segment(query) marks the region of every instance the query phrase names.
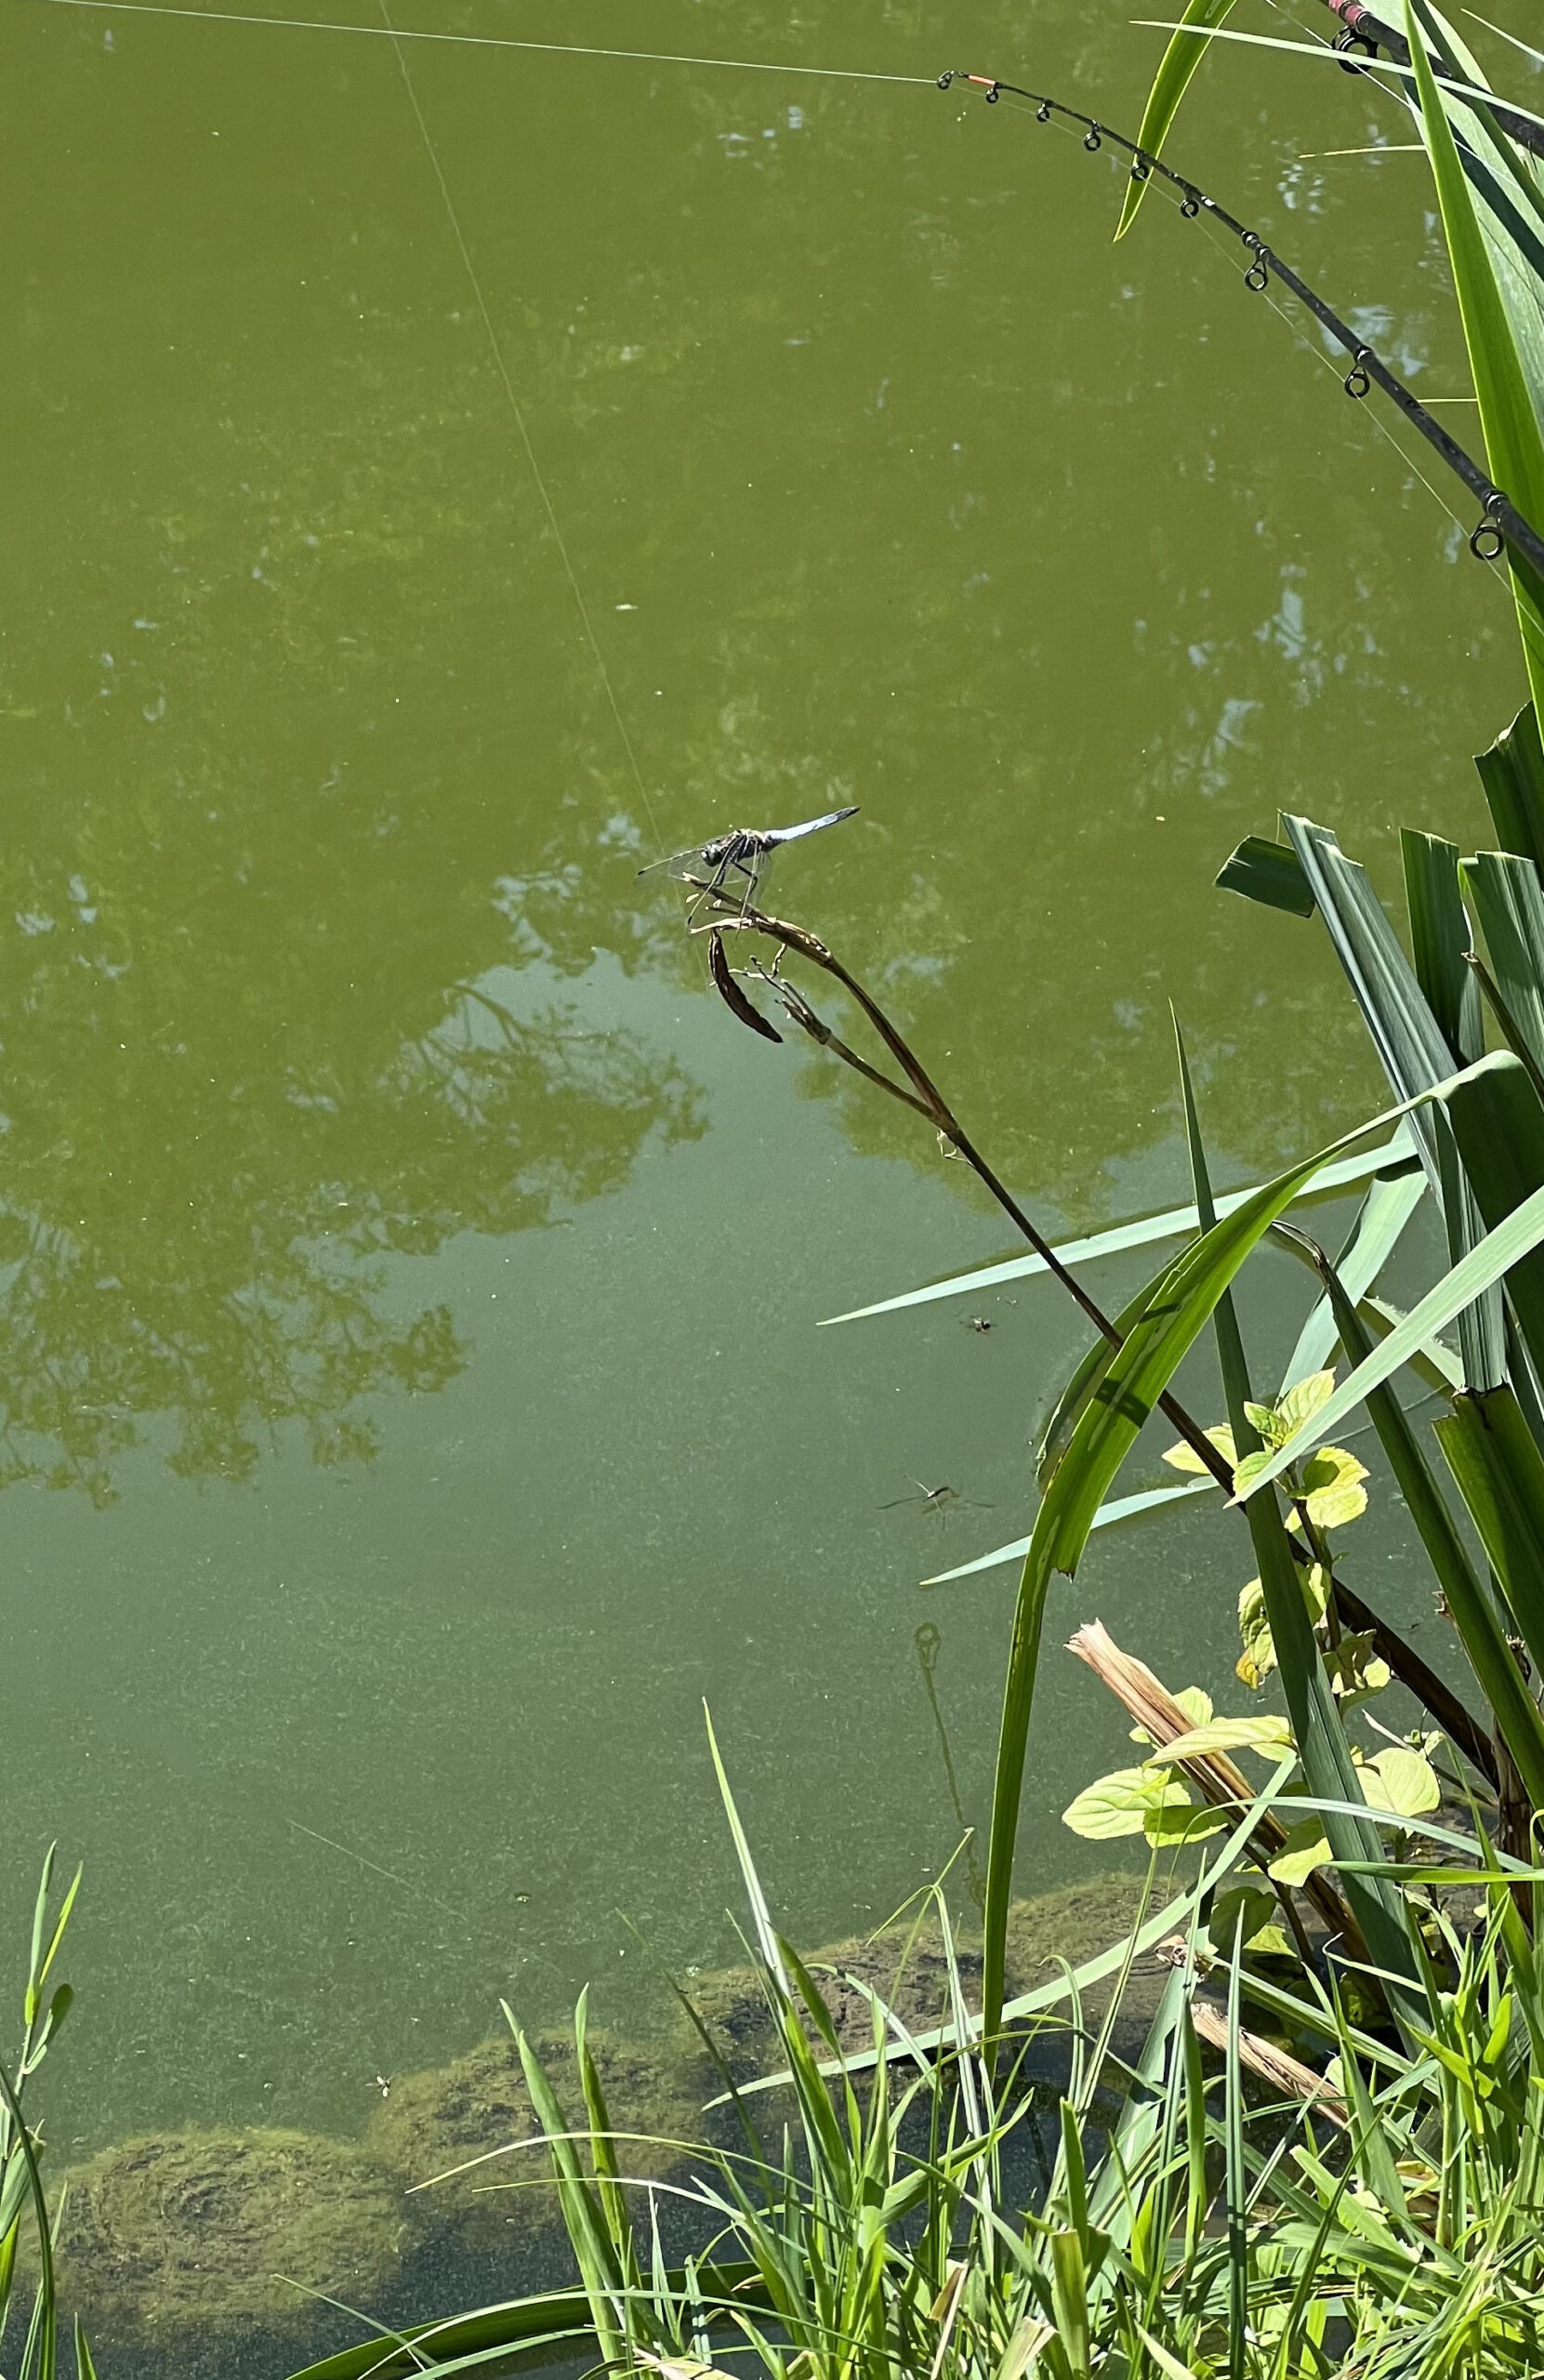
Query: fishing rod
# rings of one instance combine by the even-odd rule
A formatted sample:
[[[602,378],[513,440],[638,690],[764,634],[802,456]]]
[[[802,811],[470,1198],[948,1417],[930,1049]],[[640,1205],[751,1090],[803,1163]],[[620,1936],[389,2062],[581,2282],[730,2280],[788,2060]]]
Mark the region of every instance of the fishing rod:
[[[1344,28],[1332,46],[1340,55],[1348,72],[1364,72],[1354,61],[1360,57],[1376,60],[1381,50],[1396,67],[1408,68],[1412,62],[1410,47],[1405,36],[1384,22],[1359,0],[1325,0],[1325,4]],[[1544,128],[1498,101],[1488,101],[1488,111],[1497,126],[1520,146],[1537,155],[1544,156]],[[1438,52],[1428,52],[1433,73],[1439,84],[1461,85],[1464,80]]]
[[[1252,292],[1265,292],[1273,275],[1300,301],[1352,360],[1342,383],[1347,397],[1361,401],[1375,383],[1481,505],[1481,518],[1468,538],[1470,549],[1482,562],[1495,562],[1505,552],[1525,566],[1532,591],[1544,592],[1544,536],[1367,344],[1295,270],[1219,202],[1160,158],[1097,119],[1048,95],[964,70],[948,70],[937,78],[939,89],[947,91],[957,80],[981,89],[988,105],[1007,95],[1031,102],[1041,125],[1059,118],[1084,128],[1083,148],[1093,154],[1107,143],[1131,158],[1131,178],[1140,182],[1157,177],[1181,193],[1179,212],[1188,220],[1205,215],[1236,236],[1251,255],[1242,279]]]

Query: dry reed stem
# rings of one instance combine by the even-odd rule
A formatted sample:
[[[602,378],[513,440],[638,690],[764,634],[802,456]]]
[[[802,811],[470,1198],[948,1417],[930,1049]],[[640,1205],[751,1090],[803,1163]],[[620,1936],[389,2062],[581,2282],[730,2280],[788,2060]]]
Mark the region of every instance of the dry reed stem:
[[[1116,1645],[1101,1620],[1080,1626],[1066,1647],[1089,1667],[1148,1734],[1158,1750],[1194,1731],[1194,1721],[1151,1670]],[[1246,1809],[1256,1796],[1246,1777],[1225,1752],[1217,1752],[1184,1759],[1176,1764],[1213,1806]],[[1361,1940],[1343,1900],[1326,1878],[1317,1871],[1309,1876],[1303,1887],[1325,1923],[1354,1950]],[[1251,1833],[1249,1850],[1264,1868],[1282,1851],[1287,1839],[1286,1829],[1273,1812],[1264,1812]],[[1288,1894],[1277,1887],[1289,1918],[1298,1928]]]
[[[1349,2119],[1344,2101],[1321,2074],[1262,2038],[1240,2027],[1238,2034],[1238,2051],[1244,2065],[1287,2096],[1303,2100],[1341,2128],[1348,2128]],[[1192,2020],[1198,2038],[1214,2049],[1226,2053],[1229,2035],[1227,2019],[1222,2012],[1203,2001],[1192,2002]]]

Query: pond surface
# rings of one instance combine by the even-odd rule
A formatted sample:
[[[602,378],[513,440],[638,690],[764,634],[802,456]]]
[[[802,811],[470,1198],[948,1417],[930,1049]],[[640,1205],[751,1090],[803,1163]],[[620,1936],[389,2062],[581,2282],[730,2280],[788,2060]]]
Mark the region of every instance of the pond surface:
[[[917,1120],[812,1051],[754,1041],[713,998],[674,893],[637,883],[639,866],[698,834],[860,803],[860,816],[785,861],[776,905],[817,929],[894,1009],[981,1144],[1049,1229],[1072,1234],[1183,1197],[1168,1001],[1189,1031],[1220,1178],[1252,1179],[1384,1103],[1322,937],[1211,890],[1228,850],[1287,806],[1331,822],[1392,893],[1400,822],[1485,839],[1470,762],[1522,698],[1508,603],[1422,456],[1418,471],[1293,318],[1242,289],[1238,249],[1159,205],[1113,248],[1121,167],[1021,112],[930,86],[944,65],[1023,75],[1132,128],[1160,37],[1077,6],[944,7],[425,1],[416,31],[842,67],[896,83],[389,39],[367,7],[354,31],[12,1],[7,44],[6,480],[0,1282],[8,1748],[3,1914],[15,1958],[43,1845],[87,1864],[72,1966],[81,1999],[53,2086],[54,2138],[74,2149],[185,2122],[357,2129],[389,2075],[459,2053],[510,2002],[548,2023],[587,1977],[621,2022],[656,1993],[623,1911],[676,1968],[732,1956],[736,1884],[702,1726],[706,1699],[777,1909],[808,1943],[876,1922],[944,1864],[985,1802],[1014,1569],[923,1595],[917,1581],[1028,1528],[1032,1435],[1084,1332],[1044,1281],[996,1298],[982,1335],[957,1304],[823,1332],[820,1318],[1010,1250],[1009,1230]],[[1403,139],[1401,117],[1361,80],[1232,51],[1207,69],[1174,151],[1438,398],[1464,385],[1420,160],[1339,152]],[[1240,1554],[1207,1506],[1102,1535],[1054,1608],[1026,1793],[1025,1889],[1074,1875],[1087,1858],[1056,1814],[1125,1732],[1059,1638],[1096,1612],[1175,1682],[1226,1683]],[[1267,1264],[1250,1307],[1263,1368],[1292,1342],[1303,1292]],[[1385,1517],[1357,1575],[1399,1606],[1398,1527]],[[960,1490],[946,1517],[901,1501],[914,1478]],[[1129,1294],[1150,1256],[1089,1276],[1102,1297]]]

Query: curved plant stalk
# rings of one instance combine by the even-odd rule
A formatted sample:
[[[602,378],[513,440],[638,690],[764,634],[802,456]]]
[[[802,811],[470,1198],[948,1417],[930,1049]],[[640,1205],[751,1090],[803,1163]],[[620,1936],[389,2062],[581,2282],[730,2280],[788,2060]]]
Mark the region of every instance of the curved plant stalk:
[[[1364,1140],[1419,1110],[1434,1093],[1425,1089],[1263,1186],[1207,1232],[1151,1284],[1128,1331],[1110,1320],[1058,1257],[971,1142],[930,1075],[884,1011],[824,942],[800,925],[751,909],[709,930],[749,933],[779,945],[775,966],[750,971],[807,1036],[926,1118],[975,1172],[1110,1344],[1110,1361],[1071,1433],[1065,1454],[1049,1480],[1024,1559],[1007,1665],[987,1854],[983,2003],[988,2033],[995,2033],[1002,2014],[1006,1934],[1020,1800],[1047,1594],[1055,1571],[1072,1575],[1114,1479],[1148,1413],[1160,1408],[1231,1498],[1233,1469],[1168,1388],[1173,1373],[1252,1249],[1314,1175]],[[1324,1704],[1308,1686],[1293,1716],[1313,1789],[1333,1803],[1356,1803],[1361,1792],[1326,1680]],[[780,971],[792,952],[842,985],[868,1020],[905,1079],[885,1075],[849,1049]],[[1360,1924],[1379,1964],[1395,1975],[1410,1972],[1398,1897],[1376,1881],[1354,1888]],[[1275,1532],[1287,1567],[1277,1589],[1283,1633],[1291,1641],[1295,1608],[1313,1645],[1295,1573],[1300,1554],[1277,1519]],[[1337,1820],[1345,1857],[1377,1858],[1376,1833],[1354,1837]],[[1262,1580],[1276,1557],[1275,1539],[1255,1548]],[[1384,1638],[1405,1655],[1394,1632],[1383,1629]]]
[[[1312,1795],[1360,1805],[1364,1795],[1343,1722],[1320,1651],[1298,1576],[1294,1546],[1273,1495],[1249,1501],[1251,1535],[1265,1606],[1307,1789]],[[1380,1840],[1370,1817],[1326,1818],[1326,1832],[1342,1880],[1355,1927],[1373,1961],[1393,1985],[1394,2007],[1408,2025],[1417,2013],[1421,1954],[1408,1906],[1386,1879],[1358,1874],[1352,1864],[1381,1857]],[[1212,1306],[1211,1318],[1234,1447],[1241,1461],[1261,1450],[1263,1443],[1251,1420],[1252,1391],[1231,1289],[1224,1283]],[[1207,1162],[1183,1040],[1176,1020],[1179,1065],[1194,1192],[1204,1221],[1214,1216]],[[1313,1540],[1306,1507],[1299,1506],[1306,1536]]]
[[[818,1045],[922,1117],[967,1164],[1028,1242],[1046,1269],[1072,1297],[1113,1350],[1123,1344],[1122,1333],[1039,1231],[970,1140],[929,1074],[882,1008],[821,939],[801,926],[749,908],[709,928],[714,936],[734,930],[768,938],[779,945],[778,968],[784,954],[792,950],[838,983],[858,1005],[905,1077],[904,1084],[871,1065],[826,1025],[794,985],[776,972],[757,968],[753,973],[779,1000],[788,1017]],[[1200,1426],[1179,1403],[1166,1395],[1160,1408],[1221,1486],[1231,1486],[1231,1474]]]

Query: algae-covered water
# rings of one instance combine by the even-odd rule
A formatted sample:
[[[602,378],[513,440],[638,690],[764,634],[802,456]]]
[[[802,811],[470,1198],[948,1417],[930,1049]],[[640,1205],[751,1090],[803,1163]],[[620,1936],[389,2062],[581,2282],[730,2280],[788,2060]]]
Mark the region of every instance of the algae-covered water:
[[[15,1956],[44,1844],[87,1866],[71,1963],[80,2002],[50,2081],[51,2136],[71,2158],[191,2126],[358,2139],[390,2078],[464,2056],[507,1994],[532,2023],[560,2022],[583,1981],[623,2029],[660,2021],[624,1911],[677,1968],[731,1958],[735,1880],[704,1743],[706,1699],[781,1914],[806,1942],[862,1930],[938,1870],[984,1806],[1013,1570],[923,1596],[917,1580],[1028,1527],[1028,1447],[1082,1331],[1043,1281],[996,1300],[979,1334],[955,1307],[822,1332],[820,1318],[1003,1250],[1006,1228],[914,1120],[812,1053],[753,1041],[713,998],[675,902],[635,871],[694,835],[858,802],[861,815],[785,861],[778,895],[891,1002],[978,1141],[1049,1230],[1079,1231],[1183,1196],[1168,1002],[1189,1031],[1220,1178],[1244,1180],[1381,1104],[1360,1033],[1317,934],[1210,889],[1226,852],[1288,806],[1329,821],[1392,891],[1399,822],[1479,835],[1469,762],[1520,699],[1504,593],[1464,550],[1469,523],[1207,229],[1157,205],[1116,249],[1117,162],[930,79],[956,64],[1025,75],[1130,126],[1161,37],[1077,7],[946,9],[440,0],[396,43],[367,7],[335,23],[8,0],[7,40],[5,837],[0,842],[0,1358],[8,1747],[2,1907]],[[1362,80],[1232,51],[1207,66],[1176,148],[1432,397],[1461,394],[1460,349],[1420,178],[1394,112]],[[1103,1534],[1053,1614],[1026,1791],[1025,1891],[1087,1866],[1056,1813],[1125,1733],[1059,1634],[1095,1611],[1173,1680],[1226,1683],[1232,1576],[1207,1510]],[[1262,1366],[1291,1343],[1303,1293],[1267,1265],[1250,1307]],[[1365,1534],[1360,1581],[1406,1607],[1389,1499]],[[751,62],[724,67],[499,46],[524,40]],[[960,1491],[946,1516],[899,1501],[917,1478]],[[1096,1276],[1116,1301],[1144,1259]]]

